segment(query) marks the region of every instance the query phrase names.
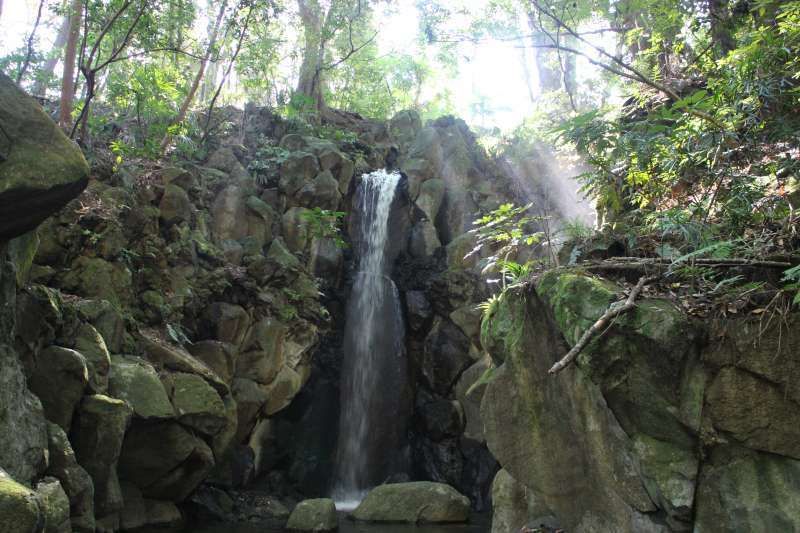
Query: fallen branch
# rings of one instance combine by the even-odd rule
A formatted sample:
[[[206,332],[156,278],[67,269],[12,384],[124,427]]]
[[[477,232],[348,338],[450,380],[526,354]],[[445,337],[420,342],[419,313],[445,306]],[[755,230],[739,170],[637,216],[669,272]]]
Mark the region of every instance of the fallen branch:
[[[601,331],[606,328],[611,320],[629,311],[634,308],[636,299],[643,289],[645,285],[657,279],[659,276],[645,276],[640,278],[629,294],[626,300],[616,302],[610,306],[606,312],[586,331],[568,353],[551,367],[548,372],[550,374],[556,374],[568,366],[573,361],[592,339],[596,335]]]
[[[607,261],[614,263],[621,263],[669,265],[676,266],[683,263],[717,267],[730,266],[746,266],[768,268],[791,268],[793,264],[787,261],[778,261],[754,260],[743,258],[693,258],[683,261],[674,261],[670,259],[661,258],[616,257]]]

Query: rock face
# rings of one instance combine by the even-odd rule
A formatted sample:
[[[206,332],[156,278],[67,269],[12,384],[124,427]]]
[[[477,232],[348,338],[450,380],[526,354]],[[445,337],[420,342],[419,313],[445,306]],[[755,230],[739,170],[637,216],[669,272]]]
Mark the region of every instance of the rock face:
[[[323,498],[319,499],[305,500],[299,503],[292,512],[287,523],[286,528],[293,531],[316,532],[333,531],[338,528],[338,522],[335,505],[332,499]]]
[[[594,340],[578,359],[577,364],[552,378],[547,371],[622,292],[615,284],[580,273],[552,272],[542,277],[535,288],[531,285],[506,293],[482,324],[482,341],[498,366],[483,395],[481,411],[488,446],[507,473],[497,475],[493,489],[496,531],[541,523],[574,531],[632,531],[792,530],[800,526],[800,515],[796,514],[798,477],[790,410],[798,408],[790,390],[784,388],[796,371],[796,362],[787,354],[797,350],[797,329],[768,328],[754,348],[754,324],[739,320],[711,324],[708,336],[666,300],[641,299],[634,311],[617,320],[604,336]],[[750,400],[757,394],[764,413]],[[776,362],[767,366],[767,356]]]
[[[410,482],[384,485],[379,486],[369,492],[366,497],[351,515],[357,520],[375,522],[439,523],[467,522],[470,510],[470,500],[449,486],[440,483],[424,482]]]
[[[88,167],[81,153],[60,130],[33,99],[22,92],[7,76],[0,74],[0,122],[5,137],[0,145],[0,243],[33,229],[46,218],[83,190],[87,183]]]

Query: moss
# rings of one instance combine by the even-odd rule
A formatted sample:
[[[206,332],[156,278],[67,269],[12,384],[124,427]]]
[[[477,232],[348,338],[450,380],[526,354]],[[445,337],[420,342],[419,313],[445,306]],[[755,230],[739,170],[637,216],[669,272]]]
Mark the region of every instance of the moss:
[[[88,165],[81,152],[61,131],[34,100],[23,92],[5,75],[0,74],[0,99],[3,103],[0,113],[0,119],[5,133],[12,141],[4,162],[0,163],[0,194],[15,189],[49,189],[55,186],[71,184],[87,177],[89,172]]]
[[[9,242],[8,252],[12,262],[15,265],[17,285],[20,287],[26,284],[28,280],[32,265],[39,243],[39,237],[37,231],[31,231],[14,239]]]
[[[496,364],[501,364],[515,349],[520,344],[525,326],[524,321],[525,314],[524,310],[525,300],[519,297],[510,297],[507,293],[490,300],[489,307],[485,312],[481,325],[481,343]]]
[[[35,531],[39,523],[39,511],[34,494],[31,490],[7,477],[0,470],[0,531],[10,533]]]
[[[542,298],[551,306],[556,321],[569,344],[574,345],[580,337],[608,308],[610,304],[618,299],[619,288],[612,283],[601,279],[575,272],[550,271],[541,277],[537,289]]]

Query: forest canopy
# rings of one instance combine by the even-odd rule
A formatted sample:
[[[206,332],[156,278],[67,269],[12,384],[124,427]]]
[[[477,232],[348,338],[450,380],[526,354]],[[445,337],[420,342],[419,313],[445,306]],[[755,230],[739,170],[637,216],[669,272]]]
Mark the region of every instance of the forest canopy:
[[[724,242],[750,255],[781,252],[796,240],[798,134],[800,127],[800,1],[754,0],[712,0],[669,2],[658,0],[454,0],[29,0],[0,3],[0,68],[23,88],[49,104],[65,131],[85,146],[120,117],[135,118],[137,127],[111,145],[121,157],[201,157],[213,123],[210,110],[229,104],[269,105],[287,118],[318,126],[330,121],[332,109],[384,121],[403,109],[416,109],[425,120],[450,113],[464,116],[495,154],[526,157],[542,144],[579,163],[581,189],[598,203],[599,226],[634,225],[640,232],[657,236],[657,253],[676,256]]]

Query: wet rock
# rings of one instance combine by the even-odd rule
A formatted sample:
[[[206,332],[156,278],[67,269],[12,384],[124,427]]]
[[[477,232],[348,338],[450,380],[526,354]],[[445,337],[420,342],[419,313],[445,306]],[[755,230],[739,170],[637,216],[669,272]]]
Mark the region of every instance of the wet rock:
[[[480,404],[487,385],[486,383],[473,387],[484,375],[490,367],[490,361],[487,357],[483,357],[463,372],[455,387],[455,396],[464,410],[465,421],[464,436],[479,442],[485,442],[483,426],[480,416]]]
[[[436,221],[445,193],[445,184],[443,180],[439,179],[430,179],[421,184],[419,194],[415,201],[416,206],[424,213],[427,219],[431,222]]]
[[[327,498],[303,500],[295,507],[290,516],[286,526],[287,529],[295,531],[314,532],[333,531],[338,528],[338,520],[335,505],[333,500]]]
[[[236,402],[238,417],[238,427],[236,439],[237,443],[243,441],[251,431],[258,415],[269,398],[267,394],[266,386],[259,384],[252,380],[243,378],[234,378],[231,390],[233,396]]]
[[[311,272],[317,277],[326,280],[332,285],[337,284],[341,274],[343,263],[343,251],[341,246],[332,238],[313,238],[311,246],[311,252],[308,265]]]
[[[45,415],[48,420],[57,424],[65,430],[69,430],[75,408],[82,397],[89,382],[86,360],[79,352],[58,346],[52,346],[39,353],[36,357],[36,367],[28,381],[29,387],[41,400]]]
[[[289,367],[283,366],[274,380],[265,390],[268,399],[264,408],[265,414],[270,415],[274,414],[286,407],[299,391],[303,383],[303,379],[296,371]]]
[[[409,239],[409,252],[412,257],[420,258],[424,258],[432,255],[441,245],[437,235],[436,229],[432,222],[425,220],[417,223],[412,227]]]
[[[428,325],[433,314],[432,308],[423,291],[407,291],[405,295],[406,313],[407,321],[411,330],[415,332],[419,332],[425,330]]]
[[[375,522],[437,523],[464,522],[468,520],[470,508],[470,501],[450,486],[438,483],[426,482],[410,482],[377,486],[371,490],[352,515],[357,520]]]
[[[418,415],[421,421],[423,430],[433,440],[437,442],[447,437],[455,437],[461,435],[464,428],[464,412],[461,404],[457,401],[442,399],[424,405],[418,409]]]
[[[460,375],[473,361],[470,355],[470,341],[455,325],[448,321],[437,317],[431,330],[425,340],[423,359],[421,366],[422,380],[431,390],[446,397]]]
[[[447,266],[452,269],[469,269],[473,268],[477,265],[480,255],[472,253],[476,245],[475,235],[465,233],[458,236],[451,241],[446,245]]]

